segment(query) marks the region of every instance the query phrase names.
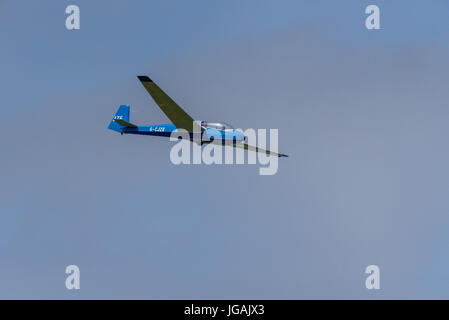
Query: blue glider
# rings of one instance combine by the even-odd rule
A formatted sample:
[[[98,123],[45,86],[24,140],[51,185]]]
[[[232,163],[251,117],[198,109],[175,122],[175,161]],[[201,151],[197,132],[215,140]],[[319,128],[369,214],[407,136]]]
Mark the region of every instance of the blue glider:
[[[246,144],[246,138],[242,132],[225,123],[211,123],[204,121],[195,121],[147,76],[138,76],[138,78],[159,107],[172,122],[172,124],[163,124],[143,126],[138,126],[130,123],[129,112],[131,108],[127,105],[121,105],[107,128],[116,131],[122,134],[134,134],[169,137],[174,133],[180,132],[179,137],[187,139],[201,144],[208,143],[223,144],[227,141],[232,142],[232,146],[257,152],[263,152],[270,155],[281,157],[286,157],[287,155],[274,152]],[[183,132],[178,130],[183,128]]]

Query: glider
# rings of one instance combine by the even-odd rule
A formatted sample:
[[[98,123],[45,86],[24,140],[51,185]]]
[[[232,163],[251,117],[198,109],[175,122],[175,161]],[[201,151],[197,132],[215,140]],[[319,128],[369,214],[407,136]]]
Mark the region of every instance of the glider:
[[[253,151],[260,152],[279,157],[287,157],[287,155],[260,148],[256,146],[251,146],[246,143],[247,139],[242,132],[223,122],[217,123],[212,123],[205,121],[196,121],[190,116],[179,106],[155,83],[147,76],[137,76],[144,87],[167,117],[171,120],[172,124],[160,124],[156,125],[140,126],[130,123],[129,113],[130,109],[130,105],[121,105],[107,128],[116,131],[122,134],[135,134],[157,136],[170,137],[172,133],[182,129],[188,133],[188,137],[182,137],[201,144],[208,143],[222,144],[226,141],[233,141],[232,146],[235,147]]]

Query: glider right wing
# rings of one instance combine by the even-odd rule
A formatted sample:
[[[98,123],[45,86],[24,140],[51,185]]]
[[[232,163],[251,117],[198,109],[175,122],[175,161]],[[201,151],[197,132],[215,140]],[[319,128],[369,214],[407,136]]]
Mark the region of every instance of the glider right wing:
[[[161,89],[147,76],[138,76],[138,78],[159,107],[178,129],[183,129],[189,132],[201,132],[203,131],[200,125],[197,123],[180,107]]]

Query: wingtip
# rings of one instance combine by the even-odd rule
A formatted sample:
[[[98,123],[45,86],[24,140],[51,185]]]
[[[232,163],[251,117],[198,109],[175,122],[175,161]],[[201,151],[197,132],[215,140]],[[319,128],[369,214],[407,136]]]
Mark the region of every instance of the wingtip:
[[[289,157],[289,155],[284,154],[280,154],[279,157]]]
[[[154,82],[147,76],[137,76],[140,81],[143,82]]]

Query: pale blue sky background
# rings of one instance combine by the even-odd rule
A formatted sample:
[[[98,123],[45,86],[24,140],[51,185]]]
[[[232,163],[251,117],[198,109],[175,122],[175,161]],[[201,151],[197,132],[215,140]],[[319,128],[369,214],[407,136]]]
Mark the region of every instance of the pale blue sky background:
[[[186,299],[244,298],[248,299],[351,298],[449,298],[448,254],[449,164],[449,26],[447,1],[42,1],[0,1],[0,100],[2,119],[0,182],[0,298],[111,298]],[[276,176],[258,176],[258,166],[173,166],[169,160],[170,143],[167,139],[119,135],[105,128],[120,104],[131,104],[131,120],[139,124],[168,122],[137,80],[136,74],[148,74],[195,118],[224,121],[243,128],[279,128],[279,149],[291,156],[280,161]],[[376,263],[381,268],[381,291],[365,290],[365,266]],[[81,31],[68,31],[65,27],[65,6],[76,3],[81,9]],[[365,30],[365,7],[370,4],[380,5],[382,31]],[[81,291],[65,290],[65,266],[75,264],[81,268]]]

